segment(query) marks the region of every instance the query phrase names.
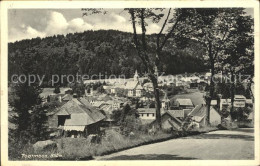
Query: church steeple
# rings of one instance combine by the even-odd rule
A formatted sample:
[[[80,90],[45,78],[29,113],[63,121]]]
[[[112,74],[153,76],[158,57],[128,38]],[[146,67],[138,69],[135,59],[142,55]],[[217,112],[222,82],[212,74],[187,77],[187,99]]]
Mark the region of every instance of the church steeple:
[[[134,81],[139,81],[139,76],[137,71],[136,69],[134,77]]]
[[[158,74],[158,69],[155,65],[154,72],[155,76],[157,76],[158,78],[159,72]]]

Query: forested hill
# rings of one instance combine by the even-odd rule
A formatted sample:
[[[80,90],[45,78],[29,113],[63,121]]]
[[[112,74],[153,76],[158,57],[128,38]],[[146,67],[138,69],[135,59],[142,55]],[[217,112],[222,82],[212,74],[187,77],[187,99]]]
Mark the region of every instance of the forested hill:
[[[30,40],[24,40],[17,42],[8,44],[9,79],[12,74],[31,73],[45,75],[46,80],[50,79],[52,74],[74,74],[79,71],[89,75],[102,73],[108,75],[112,74],[119,75],[124,74],[128,77],[132,77],[136,69],[140,73],[146,72],[138,56],[132,42],[132,34],[113,30],[100,30],[98,31],[86,31],[82,33],[77,33],[64,35],[57,35],[50,37],[42,38],[37,38]],[[196,72],[205,71],[205,66],[202,58],[204,53],[200,46],[194,42],[191,42],[189,47],[185,48],[176,47],[171,41],[166,46],[163,52],[163,56],[161,68],[158,70],[170,74],[175,74],[187,72]],[[148,43],[151,56],[154,52],[155,36],[151,34],[148,38]]]

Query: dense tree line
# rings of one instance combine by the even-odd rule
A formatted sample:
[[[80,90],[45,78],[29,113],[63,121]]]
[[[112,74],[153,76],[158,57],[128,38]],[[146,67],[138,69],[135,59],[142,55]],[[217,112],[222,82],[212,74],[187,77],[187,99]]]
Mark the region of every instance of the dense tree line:
[[[45,75],[44,86],[50,86],[50,82],[52,74],[62,75],[77,74],[75,73],[91,75],[102,73],[109,76],[109,75],[113,74],[118,76],[123,74],[128,78],[133,76],[135,69],[140,73],[146,72],[144,66],[141,62],[134,47],[131,33],[122,32],[113,30],[100,30],[98,31],[86,31],[82,33],[78,33],[63,35],[56,35],[44,38],[36,38],[29,40],[23,40],[8,44],[9,81],[13,73],[14,74],[24,74],[21,73],[23,66],[30,66],[30,73],[34,74]],[[159,71],[164,72],[167,74],[176,74],[186,72],[196,72],[205,71],[206,66],[204,65],[202,57],[203,57],[204,51],[198,43],[190,41],[190,48],[176,48],[175,43],[170,41],[162,52],[163,56],[161,65]],[[148,35],[149,51],[154,52],[153,48],[156,41],[154,35]]]

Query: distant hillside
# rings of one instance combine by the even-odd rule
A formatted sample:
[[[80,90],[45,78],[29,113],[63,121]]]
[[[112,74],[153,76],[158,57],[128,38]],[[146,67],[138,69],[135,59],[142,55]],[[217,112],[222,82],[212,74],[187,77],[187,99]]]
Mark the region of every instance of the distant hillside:
[[[60,75],[63,74],[74,74],[80,71],[81,73],[91,75],[99,73],[109,75],[113,74],[118,75],[124,74],[127,77],[132,77],[136,69],[140,73],[146,72],[141,62],[132,43],[132,34],[113,30],[100,30],[98,31],[86,31],[82,33],[77,33],[64,35],[57,35],[50,37],[42,38],[37,38],[30,40],[24,40],[17,42],[8,44],[8,51],[9,79],[12,74],[27,73],[32,73],[46,76],[45,79],[46,84],[51,78],[51,75],[56,74]],[[163,55],[162,64],[159,71],[164,72],[167,74],[177,74],[187,72],[198,72],[205,71],[205,66],[202,58],[204,53],[200,46],[196,43],[191,41],[188,48],[184,48],[176,47],[173,41],[170,41],[163,51]],[[151,57],[154,53],[155,35],[151,35],[147,38]]]

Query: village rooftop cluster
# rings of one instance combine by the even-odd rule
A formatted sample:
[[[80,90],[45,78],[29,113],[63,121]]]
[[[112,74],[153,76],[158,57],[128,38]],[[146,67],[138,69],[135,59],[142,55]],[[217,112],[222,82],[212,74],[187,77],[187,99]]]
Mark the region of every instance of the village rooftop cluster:
[[[155,108],[152,83],[145,77],[139,77],[137,70],[133,76],[133,78],[128,79],[123,83],[115,79],[109,82],[92,80],[87,80],[83,83],[89,86],[85,90],[85,94],[79,97],[76,93],[72,93],[72,88],[60,88],[60,93],[56,94],[53,92],[53,88],[44,88],[41,96],[45,99],[44,103],[55,101],[62,103],[61,107],[55,109],[55,111],[48,113],[49,119],[49,127],[60,131],[59,134],[74,138],[97,134],[109,127],[116,127],[117,125],[111,116],[115,110],[122,110],[127,104],[138,111],[139,117],[144,125],[148,125],[151,129],[155,127]],[[206,114],[207,108],[204,99],[205,89],[209,83],[210,73],[196,74],[189,74],[189,76],[182,80],[174,80],[161,76],[159,84],[161,96],[160,98],[161,103],[162,129],[169,130],[180,131],[185,124],[189,128],[200,128],[206,126]],[[224,118],[221,115],[221,111],[228,108],[231,104],[231,99],[223,99],[220,94],[217,99],[212,100],[211,104],[210,119],[211,126],[216,126],[220,125]],[[234,108],[254,107],[252,99],[248,99],[242,95],[235,95]],[[188,92],[196,93],[195,97],[181,96],[175,98],[166,92],[165,87],[179,87],[180,91],[179,94],[184,94]],[[248,115],[248,122],[253,124],[253,112]],[[94,89],[94,84],[99,84],[98,88]],[[224,119],[230,120],[230,115]],[[244,80],[245,85],[248,80]],[[58,135],[55,132],[53,136]]]

